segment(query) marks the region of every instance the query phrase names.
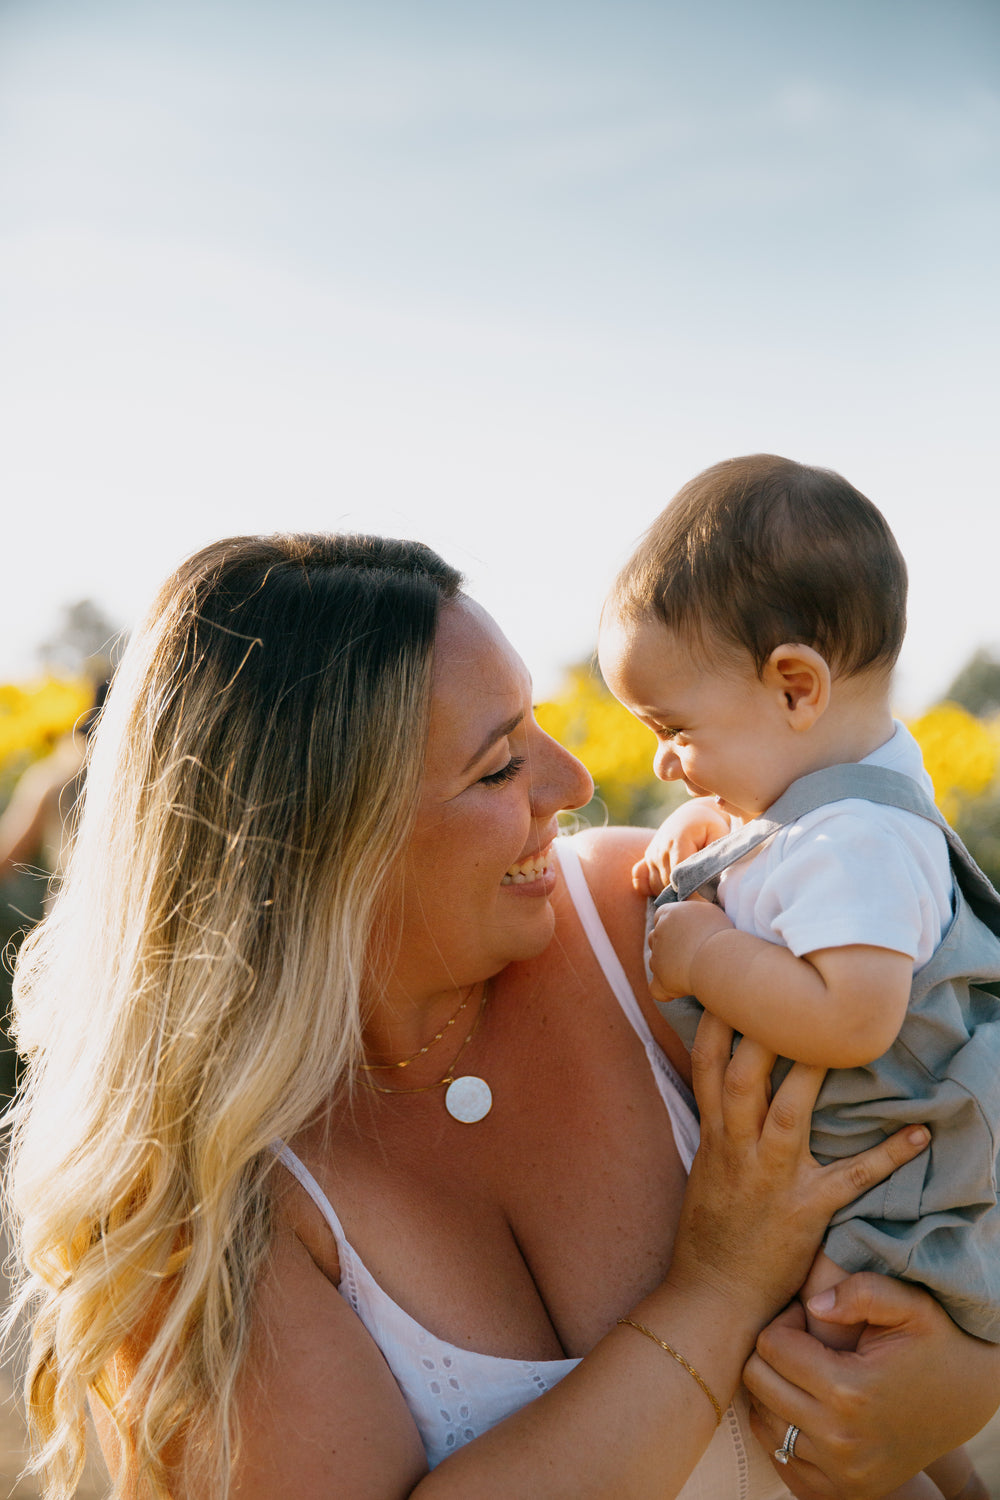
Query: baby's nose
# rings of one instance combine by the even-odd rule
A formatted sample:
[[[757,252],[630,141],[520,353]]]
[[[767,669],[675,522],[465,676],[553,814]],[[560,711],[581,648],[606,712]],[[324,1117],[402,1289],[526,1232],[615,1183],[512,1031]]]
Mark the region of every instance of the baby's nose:
[[[680,763],[675,751],[670,744],[661,744],[656,751],[653,764],[654,772],[658,779],[669,781],[678,778],[681,774]]]

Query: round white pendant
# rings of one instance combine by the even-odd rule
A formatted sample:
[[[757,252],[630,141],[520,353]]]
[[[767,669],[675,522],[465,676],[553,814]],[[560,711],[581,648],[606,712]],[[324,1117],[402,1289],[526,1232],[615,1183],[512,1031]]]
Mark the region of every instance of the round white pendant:
[[[458,1121],[465,1123],[475,1123],[483,1119],[490,1111],[492,1104],[492,1094],[488,1084],[481,1078],[471,1074],[454,1079],[445,1093],[445,1104],[449,1114]]]

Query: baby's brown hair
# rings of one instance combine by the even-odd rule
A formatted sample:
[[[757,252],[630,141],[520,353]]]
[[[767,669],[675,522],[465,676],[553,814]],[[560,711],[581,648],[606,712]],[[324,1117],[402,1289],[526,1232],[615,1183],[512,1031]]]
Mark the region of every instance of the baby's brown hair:
[[[775,647],[786,642],[808,645],[825,657],[835,675],[852,675],[874,667],[889,672],[898,656],[906,628],[907,566],[879,509],[839,474],[772,455],[761,454],[726,460],[705,470],[684,486],[650,527],[613,585],[607,608],[625,620],[657,619],[696,648],[716,642],[750,652],[759,675]]]

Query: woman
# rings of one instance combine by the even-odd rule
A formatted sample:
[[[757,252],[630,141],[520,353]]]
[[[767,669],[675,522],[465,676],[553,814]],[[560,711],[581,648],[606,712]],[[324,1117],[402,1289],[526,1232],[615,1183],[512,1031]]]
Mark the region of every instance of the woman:
[[[847,1167],[817,1168],[806,1151],[818,1075],[799,1067],[767,1109],[768,1056],[743,1044],[730,1065],[725,1028],[703,1032],[696,1062],[704,1135],[686,1196],[694,1121],[676,1072],[688,1061],[646,996],[641,971],[642,912],[628,885],[641,833],[586,834],[555,858],[555,814],[590,795],[587,773],[533,724],[526,672],[489,617],[460,595],[458,575],[422,546],[363,538],[281,537],[223,541],[192,558],[163,589],[112,690],[90,768],[84,816],[66,887],[20,961],[16,1034],[31,1063],[15,1136],[13,1179],[29,1295],[39,1296],[28,1388],[52,1496],[70,1493],[89,1394],[119,1495],[352,1497],[765,1495],[781,1489],[726,1407],[757,1334],[801,1282],[829,1214],[924,1144],[896,1139]],[[927,1412],[895,1414],[873,1435],[847,1413],[846,1388],[887,1400],[918,1368],[935,1413],[960,1389],[963,1413],[932,1428],[949,1448],[1000,1399],[995,1355],[962,1335],[917,1291],[876,1289],[894,1329],[834,1392],[788,1329],[770,1334],[778,1354],[753,1375],[766,1403],[757,1421],[801,1493],[879,1493],[926,1461]]]

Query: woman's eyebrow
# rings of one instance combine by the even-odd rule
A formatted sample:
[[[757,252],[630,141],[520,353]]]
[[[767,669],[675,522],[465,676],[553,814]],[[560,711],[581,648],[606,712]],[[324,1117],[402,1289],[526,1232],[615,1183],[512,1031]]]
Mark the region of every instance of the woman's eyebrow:
[[[501,739],[511,734],[524,721],[524,713],[522,709],[513,717],[502,724],[491,729],[463,769],[462,774],[466,774],[483,756],[491,746]]]

